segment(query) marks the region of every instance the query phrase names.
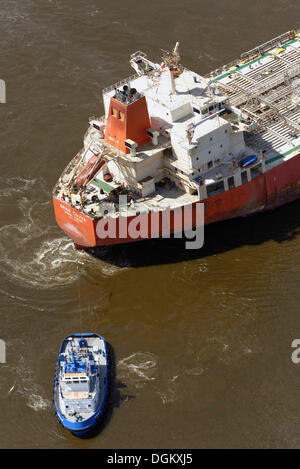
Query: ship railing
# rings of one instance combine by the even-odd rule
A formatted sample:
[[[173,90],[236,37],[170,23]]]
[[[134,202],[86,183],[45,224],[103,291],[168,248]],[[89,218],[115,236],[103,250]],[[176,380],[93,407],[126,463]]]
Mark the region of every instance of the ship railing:
[[[145,58],[147,58],[147,54],[139,50],[135,52],[130,55],[130,57],[131,59],[137,57],[137,56]]]
[[[90,126],[92,121],[96,121],[100,123],[105,123],[106,116],[104,115],[100,117],[94,116],[89,117],[89,122]],[[90,131],[90,127],[89,126],[84,135],[83,141],[84,139],[84,142],[89,135]]]
[[[247,61],[253,59],[262,55],[266,52],[277,46],[281,47],[280,46],[295,37],[295,31],[291,30],[269,41],[246,52],[241,54],[239,59],[233,60],[227,64],[220,67],[208,73],[205,78],[209,79],[210,78],[217,77],[225,73],[231,69],[231,68],[236,66],[240,59]]]
[[[116,88],[119,88],[124,85],[137,79],[141,76],[141,75],[137,73],[135,74],[130,76],[108,87],[104,88],[102,92],[103,94],[103,95],[108,93]]]
[[[210,72],[204,76],[207,79],[213,79],[225,73],[231,69],[233,67],[235,67],[238,61],[238,59],[235,59],[229,63],[218,68]]]
[[[267,51],[283,44],[295,37],[295,31],[291,30],[278,36],[246,52],[241,54],[242,59],[251,57],[257,55],[261,55]]]
[[[105,122],[105,115],[100,116],[102,117],[93,116],[89,117],[89,122],[93,121],[94,120],[100,122],[100,123]]]

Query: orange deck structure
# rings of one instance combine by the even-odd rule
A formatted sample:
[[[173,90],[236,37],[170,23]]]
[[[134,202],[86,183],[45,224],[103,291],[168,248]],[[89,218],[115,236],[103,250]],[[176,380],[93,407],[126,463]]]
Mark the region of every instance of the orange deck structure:
[[[150,140],[146,133],[147,129],[150,128],[150,121],[145,97],[141,97],[141,98],[128,105],[113,98],[111,99],[107,121],[105,136],[105,141],[116,148],[125,153],[130,153],[130,148],[126,147],[125,142],[127,139],[137,143],[138,148]]]

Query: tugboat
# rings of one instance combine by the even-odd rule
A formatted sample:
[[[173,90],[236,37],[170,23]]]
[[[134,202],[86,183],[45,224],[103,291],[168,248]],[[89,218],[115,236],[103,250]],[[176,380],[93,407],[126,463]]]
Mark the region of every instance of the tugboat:
[[[172,52],[163,51],[161,63],[153,63],[141,50],[132,54],[129,61],[136,74],[103,90],[104,116],[90,118],[89,126],[83,140],[83,147],[62,173],[53,191],[53,204],[57,223],[74,242],[76,246],[85,248],[162,237],[177,232],[182,227],[181,215],[185,218],[185,209],[192,213],[194,225],[200,205],[204,210],[202,226],[228,219],[270,210],[298,199],[300,194],[300,31],[291,30],[244,53],[234,61],[203,76],[182,66],[178,42]]]
[[[92,429],[103,415],[108,393],[108,356],[106,342],[100,335],[93,333],[80,333],[67,336],[62,342],[59,353],[57,363],[54,382],[54,406],[57,419],[62,425],[73,433],[80,436],[83,435]]]

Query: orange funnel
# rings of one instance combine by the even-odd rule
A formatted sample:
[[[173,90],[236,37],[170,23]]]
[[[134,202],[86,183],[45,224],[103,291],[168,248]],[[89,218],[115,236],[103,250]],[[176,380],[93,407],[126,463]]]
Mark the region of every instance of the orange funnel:
[[[146,135],[146,131],[150,126],[150,121],[145,97],[143,96],[128,104],[120,101],[114,98],[111,98],[105,134],[105,141],[111,145],[117,148],[124,153],[129,153],[130,149],[125,146],[125,140],[130,139],[137,143],[138,147],[149,141],[150,137]]]

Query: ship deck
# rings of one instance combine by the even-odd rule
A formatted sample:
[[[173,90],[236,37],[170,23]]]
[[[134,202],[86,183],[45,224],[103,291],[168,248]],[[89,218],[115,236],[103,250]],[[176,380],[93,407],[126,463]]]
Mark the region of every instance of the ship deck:
[[[162,187],[158,187],[154,194],[151,194],[151,196],[137,199],[136,203],[139,208],[148,210],[154,208],[167,209],[165,208],[175,209],[194,202],[199,201],[198,195],[192,195],[183,191],[176,187],[169,189]],[[133,212],[136,213],[136,211]]]
[[[224,67],[220,75],[218,70],[209,75],[217,89],[227,94],[231,106],[242,111],[243,115],[258,122],[258,130],[246,136],[247,145],[257,151],[264,150],[266,159],[273,159],[277,155],[292,154],[299,146],[300,140],[300,39],[295,35],[291,40],[291,33],[286,33],[270,43],[267,43],[243,55],[244,58]]]

